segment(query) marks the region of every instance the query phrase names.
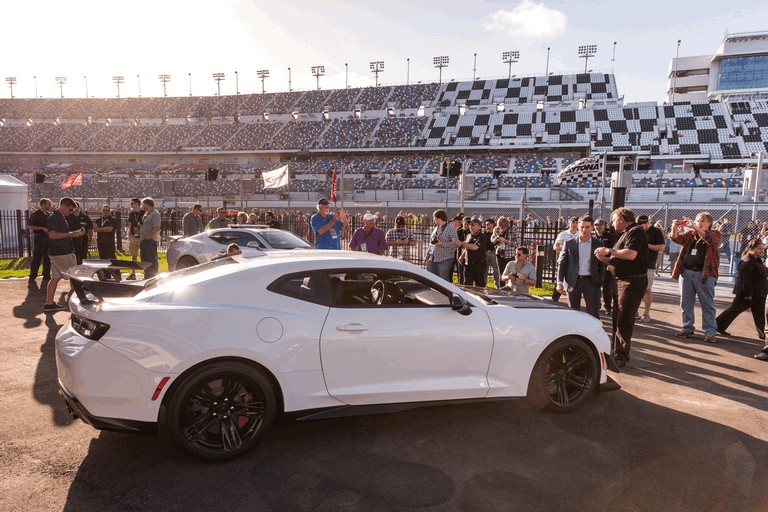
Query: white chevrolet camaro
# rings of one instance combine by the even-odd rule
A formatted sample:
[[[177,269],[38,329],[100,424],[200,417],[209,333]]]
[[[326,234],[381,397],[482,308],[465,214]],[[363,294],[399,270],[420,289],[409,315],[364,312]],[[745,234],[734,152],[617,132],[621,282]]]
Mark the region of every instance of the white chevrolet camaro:
[[[605,372],[611,363],[609,338],[596,318],[540,300],[499,292],[490,297],[477,290],[459,288],[410,263],[391,258],[346,251],[272,251],[259,258],[227,258],[159,276],[144,283],[108,283],[73,277],[75,292],[70,299],[71,318],[56,336],[56,356],[60,389],[74,416],[99,429],[154,434],[162,424],[174,442],[192,455],[209,461],[234,458],[253,448],[266,433],[278,413],[307,418],[382,412],[442,402],[528,396],[534,403],[554,411],[571,411],[592,395],[615,386]]]

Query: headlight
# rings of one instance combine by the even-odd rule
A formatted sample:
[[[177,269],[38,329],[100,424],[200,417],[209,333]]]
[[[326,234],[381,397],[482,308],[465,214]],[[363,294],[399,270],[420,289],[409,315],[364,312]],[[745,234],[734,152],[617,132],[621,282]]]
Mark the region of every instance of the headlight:
[[[73,314],[71,318],[71,322],[74,330],[79,334],[84,337],[92,340],[97,341],[109,330],[110,326],[107,324],[75,315]]]

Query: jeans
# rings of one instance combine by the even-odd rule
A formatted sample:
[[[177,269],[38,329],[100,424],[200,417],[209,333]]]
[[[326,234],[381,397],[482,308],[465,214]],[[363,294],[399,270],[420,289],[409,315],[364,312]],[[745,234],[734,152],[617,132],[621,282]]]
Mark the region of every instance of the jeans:
[[[159,269],[157,249],[157,242],[154,240],[147,240],[145,239],[140,241],[140,257],[141,261],[150,263],[150,266],[144,270],[144,278],[147,279],[151,278],[157,275]]]
[[[451,272],[453,265],[454,261],[453,257],[439,262],[435,262],[430,259],[427,264],[427,271],[437,275],[447,281],[451,283]]]
[[[715,336],[717,327],[716,320],[716,311],[714,301],[714,292],[717,281],[715,277],[709,277],[706,284],[702,283],[701,278],[702,271],[694,271],[687,269],[683,269],[679,279],[679,286],[681,298],[680,305],[682,312],[682,330],[690,332],[695,332],[694,324],[695,320],[694,309],[696,296],[698,296],[702,312],[702,329],[707,336]]]

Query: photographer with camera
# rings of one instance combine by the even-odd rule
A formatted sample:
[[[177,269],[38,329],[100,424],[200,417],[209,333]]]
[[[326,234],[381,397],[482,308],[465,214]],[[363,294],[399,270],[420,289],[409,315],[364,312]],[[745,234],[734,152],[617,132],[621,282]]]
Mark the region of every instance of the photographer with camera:
[[[426,270],[440,277],[451,283],[451,271],[455,257],[455,248],[459,241],[456,230],[451,222],[448,222],[448,217],[444,209],[438,209],[433,214],[433,219],[436,225],[430,236],[430,246],[428,252]]]

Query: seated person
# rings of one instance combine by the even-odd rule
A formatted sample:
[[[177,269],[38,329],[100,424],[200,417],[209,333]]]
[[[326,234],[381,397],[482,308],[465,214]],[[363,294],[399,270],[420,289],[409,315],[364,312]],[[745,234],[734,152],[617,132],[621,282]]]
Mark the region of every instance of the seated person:
[[[221,259],[233,256],[241,255],[242,251],[237,243],[232,243],[227,246],[226,253],[214,257],[211,261],[215,261]]]

